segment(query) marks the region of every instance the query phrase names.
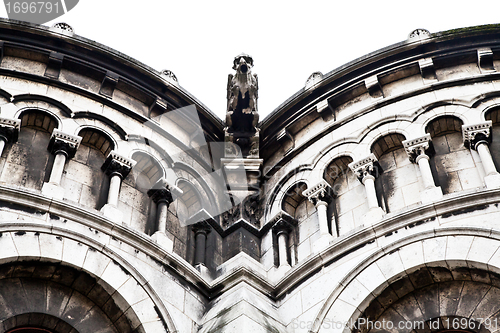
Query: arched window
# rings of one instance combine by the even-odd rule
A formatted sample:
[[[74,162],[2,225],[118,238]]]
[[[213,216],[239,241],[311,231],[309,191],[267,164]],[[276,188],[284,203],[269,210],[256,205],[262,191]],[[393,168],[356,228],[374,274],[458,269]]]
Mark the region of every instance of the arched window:
[[[17,185],[37,190],[41,190],[43,183],[48,180],[53,161],[53,157],[47,149],[53,129],[58,127],[58,123],[57,119],[48,113],[37,110],[26,110],[20,114],[21,126],[17,143],[11,145],[7,145],[4,150],[5,162],[0,179],[0,181],[10,184]]]
[[[318,221],[316,209],[312,203],[302,193],[307,189],[307,185],[303,182],[299,182],[290,187],[285,194],[281,205],[282,210],[289,214],[297,220],[297,226],[288,236],[288,257],[292,266],[312,253],[312,244],[320,235],[318,225]],[[279,247],[276,235],[273,234],[273,243],[275,248]],[[279,263],[278,257],[274,258],[276,267]]]
[[[371,148],[372,153],[377,157],[381,169],[375,184],[380,207],[388,213],[399,210],[416,203],[420,201],[420,185],[418,180],[416,166],[411,163],[405,150],[402,143],[406,138],[402,135],[397,133],[393,133],[384,136],[375,141]]]
[[[156,205],[150,198],[147,193],[164,174],[163,170],[159,162],[152,156],[143,152],[136,152],[132,155],[132,159],[137,162],[122,184],[119,201],[119,209],[122,210],[127,217],[125,222],[133,228],[151,235],[156,231]]]
[[[80,145],[76,152],[75,156],[66,162],[65,172],[61,180],[61,185],[65,190],[65,198],[79,203],[85,206],[100,209],[106,204],[109,185],[109,178],[101,169],[109,152],[114,149],[114,142],[106,133],[94,128],[83,128],[77,135],[82,137]]]
[[[431,157],[430,164],[435,178],[436,186],[441,186],[443,194],[451,193],[479,187],[483,187],[483,183],[470,150],[464,146],[462,134],[462,127],[463,123],[459,118],[451,116],[442,116],[431,121],[426,128],[426,132],[431,135],[433,146],[435,151],[435,155]]]
[[[331,221],[337,223],[330,223],[332,227],[336,227],[339,236],[347,233],[358,226],[361,220],[360,217],[368,211],[368,207],[366,203],[365,193],[361,183],[347,165],[353,161],[352,157],[342,156],[333,160],[327,167],[324,172],[324,178],[333,189],[333,204],[328,206],[329,214]]]

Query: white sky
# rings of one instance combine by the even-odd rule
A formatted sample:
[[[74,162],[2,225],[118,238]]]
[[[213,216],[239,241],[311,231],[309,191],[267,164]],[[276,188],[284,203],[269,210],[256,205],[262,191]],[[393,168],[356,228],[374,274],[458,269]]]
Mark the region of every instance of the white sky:
[[[302,87],[310,74],[315,71],[326,73],[352,60],[389,45],[405,40],[410,32],[416,28],[424,28],[432,32],[477,25],[499,23],[500,2],[488,0],[474,3],[458,1],[427,0],[413,1],[332,1],[234,1],[187,1],[144,0],[140,1],[122,0],[80,0],[77,6],[67,14],[45,25],[49,26],[56,22],[68,22],[77,34],[111,47],[136,59],[157,70],[170,69],[176,74],[180,84],[221,118],[225,115],[227,75],[232,72],[232,61],[241,51],[249,54],[255,59],[253,72],[259,75],[259,95],[258,108],[262,119]],[[0,16],[7,17],[5,8],[0,5]]]

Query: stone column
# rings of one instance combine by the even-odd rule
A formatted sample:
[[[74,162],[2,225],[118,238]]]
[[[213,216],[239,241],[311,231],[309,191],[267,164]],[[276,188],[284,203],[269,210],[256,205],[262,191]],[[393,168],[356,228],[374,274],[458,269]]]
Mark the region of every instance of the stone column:
[[[7,143],[13,143],[17,142],[21,121],[20,119],[14,119],[0,118],[0,158],[2,154],[4,149],[4,148]]]
[[[110,178],[110,184],[109,186],[107,203],[101,208],[101,212],[112,221],[118,223],[122,222],[123,218],[123,213],[118,208],[118,203],[122,180],[125,179],[135,164],[135,161],[131,160],[120,155],[114,151],[111,151],[105,161],[101,168]]]
[[[209,223],[205,221],[201,221],[193,225],[192,229],[195,235],[195,258],[194,262],[195,266],[200,265],[206,266],[206,243],[207,237],[211,230]]]
[[[287,251],[288,245],[288,231],[286,230],[282,230],[277,233],[278,241],[279,264],[280,267],[285,265],[289,265],[288,262],[288,249]]]
[[[421,193],[421,202],[424,203],[432,202],[442,198],[443,194],[441,188],[436,186],[434,180],[429,162],[430,158],[429,155],[433,153],[431,138],[430,134],[421,137],[410,140],[406,140],[402,142],[408,156],[411,162],[418,164],[422,179],[424,189]]]
[[[63,199],[64,195],[64,188],[61,187],[60,183],[66,161],[74,156],[82,138],[78,136],[67,134],[57,129],[54,129],[49,143],[48,150],[55,156],[49,180],[49,182],[43,184],[42,193],[48,196],[59,199]]]
[[[157,206],[156,219],[157,231],[152,236],[153,240],[154,240],[170,252],[173,250],[173,242],[166,236],[166,232],[168,216],[168,207],[173,201],[175,196],[182,194],[182,190],[173,185],[172,185],[163,178],[161,178],[147,193]]]
[[[349,167],[357,176],[360,182],[364,185],[366,194],[369,211],[362,217],[363,221],[365,225],[370,225],[381,219],[384,213],[382,209],[379,207],[375,185],[375,179],[379,176],[378,161],[374,154],[370,154],[369,156],[363,159],[350,163]]]
[[[315,205],[317,211],[320,235],[320,238],[314,242],[313,247],[314,251],[317,252],[323,249],[328,246],[333,237],[329,232],[327,210],[328,212],[328,204],[332,199],[330,193],[333,192],[328,184],[325,180],[321,180],[320,182],[304,191],[303,194],[305,196]],[[338,236],[336,233],[336,227],[332,228],[336,238]]]
[[[485,172],[484,181],[487,188],[500,188],[500,175],[497,171],[488,146],[491,141],[491,134],[492,120],[481,123],[472,125],[463,125],[462,128],[463,137],[465,146],[478,152],[480,158]]]

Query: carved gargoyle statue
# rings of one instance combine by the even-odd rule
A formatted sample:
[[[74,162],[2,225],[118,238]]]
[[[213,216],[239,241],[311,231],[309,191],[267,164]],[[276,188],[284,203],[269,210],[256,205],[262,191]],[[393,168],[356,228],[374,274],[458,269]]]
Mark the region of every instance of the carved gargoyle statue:
[[[244,157],[251,156],[258,157],[258,131],[257,126],[259,119],[259,115],[257,110],[258,88],[258,79],[256,74],[252,74],[253,61],[252,57],[246,54],[240,54],[234,59],[232,68],[237,71],[235,75],[229,74],[228,78],[227,95],[226,132],[227,141],[237,144],[240,148]]]

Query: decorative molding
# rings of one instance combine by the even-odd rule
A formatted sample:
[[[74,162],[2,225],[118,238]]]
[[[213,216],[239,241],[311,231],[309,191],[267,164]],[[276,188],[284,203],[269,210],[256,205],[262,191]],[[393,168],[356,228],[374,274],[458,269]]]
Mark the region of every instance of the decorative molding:
[[[487,141],[488,143],[491,141],[490,130],[492,126],[492,121],[490,120],[485,122],[469,125],[462,125],[462,131],[464,143],[465,146],[472,149],[476,149],[476,144],[481,141]]]

